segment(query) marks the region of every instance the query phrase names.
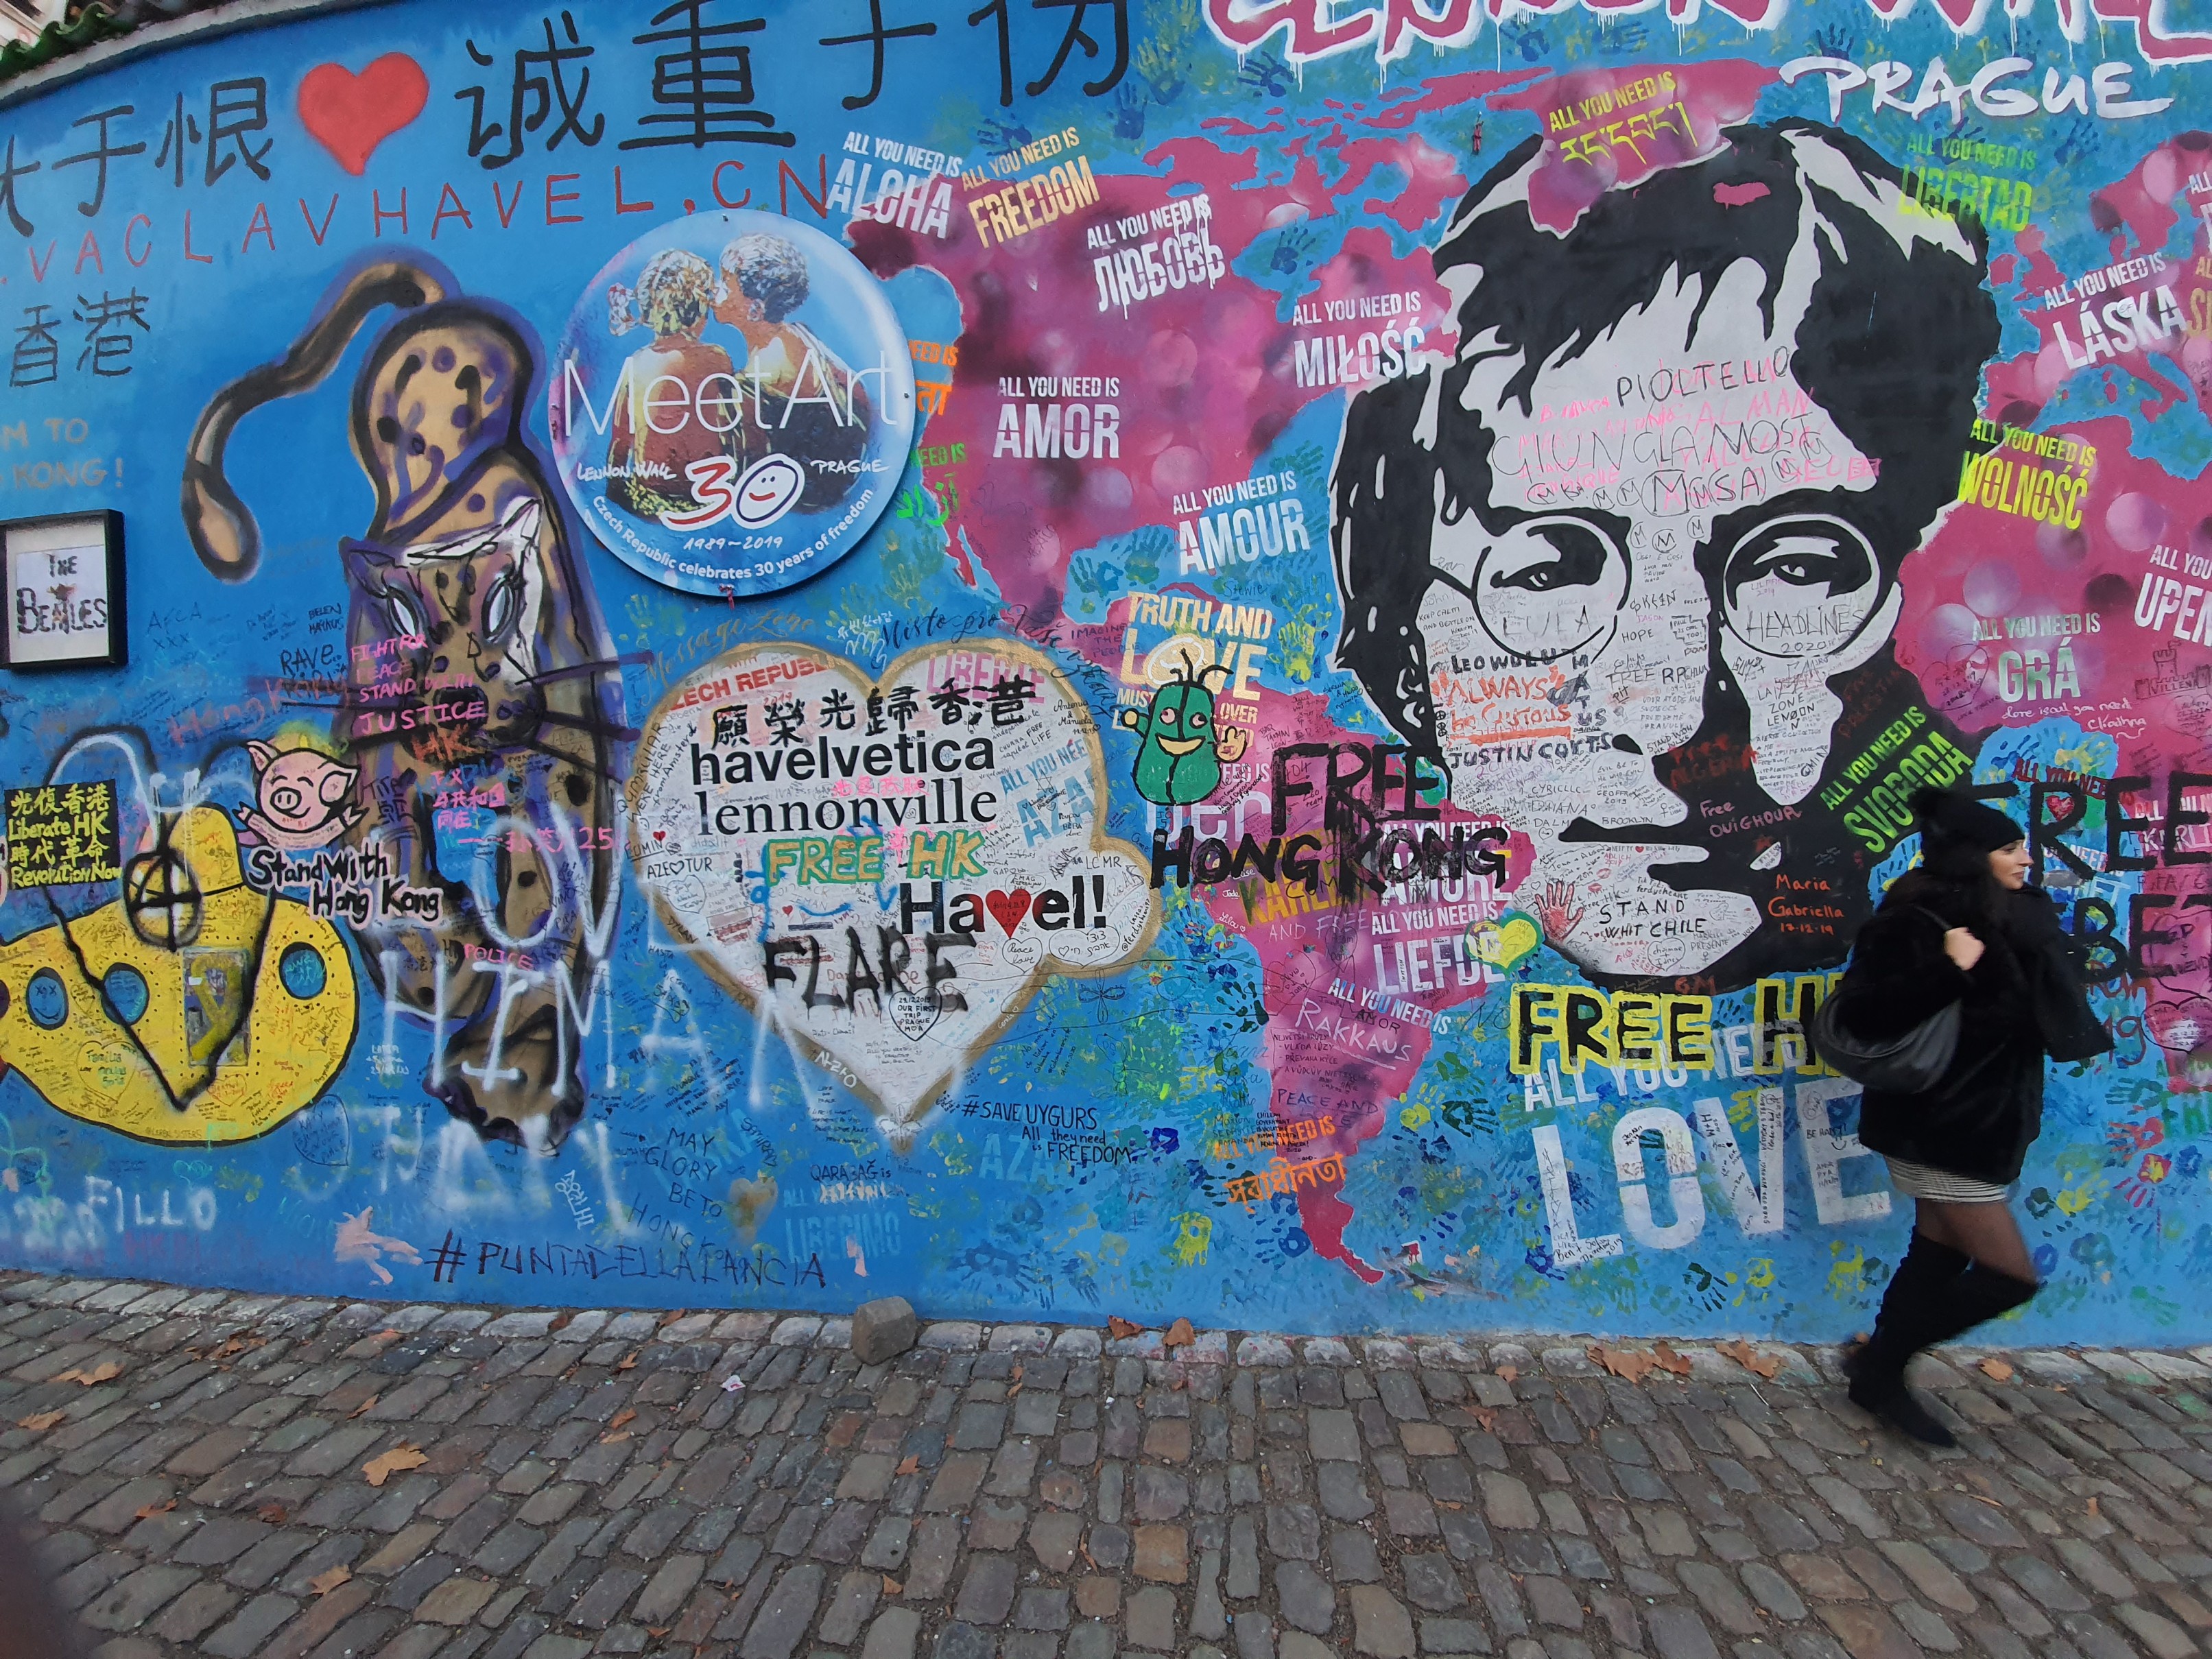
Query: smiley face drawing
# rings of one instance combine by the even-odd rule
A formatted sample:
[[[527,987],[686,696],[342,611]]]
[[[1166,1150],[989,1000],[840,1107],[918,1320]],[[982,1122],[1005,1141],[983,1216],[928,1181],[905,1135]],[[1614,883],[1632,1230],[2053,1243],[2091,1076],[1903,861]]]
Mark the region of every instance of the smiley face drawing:
[[[734,517],[739,524],[749,529],[759,529],[782,518],[798,501],[805,486],[805,473],[797,460],[788,455],[778,453],[767,456],[751,466],[739,481]]]

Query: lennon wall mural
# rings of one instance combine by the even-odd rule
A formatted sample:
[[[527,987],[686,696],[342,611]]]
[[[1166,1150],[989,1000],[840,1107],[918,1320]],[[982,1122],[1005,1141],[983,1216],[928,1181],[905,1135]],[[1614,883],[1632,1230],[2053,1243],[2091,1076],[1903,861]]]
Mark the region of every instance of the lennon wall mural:
[[[0,1261],[321,1294],[537,1304],[840,1308],[896,1291],[935,1315],[1344,1330],[1543,1329],[1835,1337],[1867,1324],[1906,1225],[1855,1131],[1857,1095],[1798,1035],[1881,890],[1917,856],[1905,799],[1923,782],[1970,787],[2014,813],[2091,965],[2115,1053],[2057,1074],[2021,1196],[2045,1291],[2016,1340],[2181,1343],[2212,1334],[2183,1288],[2212,1262],[2212,47],[2142,0],[1090,0],[974,9],[925,0],[681,0],[658,9],[392,3],[225,33],[183,24],[0,88],[0,521],[115,508],[127,531],[129,665],[7,674],[0,699],[8,843],[0,928]],[[28,628],[87,614],[51,572],[7,596]]]

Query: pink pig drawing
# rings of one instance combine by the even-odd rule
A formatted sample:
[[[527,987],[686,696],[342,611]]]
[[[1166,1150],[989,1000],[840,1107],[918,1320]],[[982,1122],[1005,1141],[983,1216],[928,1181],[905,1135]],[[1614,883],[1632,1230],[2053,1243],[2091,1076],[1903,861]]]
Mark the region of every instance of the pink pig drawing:
[[[251,739],[247,745],[256,769],[258,810],[249,806],[240,814],[243,823],[262,843],[287,853],[307,852],[328,845],[361,818],[362,808],[349,799],[359,771],[310,748],[280,751],[266,742]]]

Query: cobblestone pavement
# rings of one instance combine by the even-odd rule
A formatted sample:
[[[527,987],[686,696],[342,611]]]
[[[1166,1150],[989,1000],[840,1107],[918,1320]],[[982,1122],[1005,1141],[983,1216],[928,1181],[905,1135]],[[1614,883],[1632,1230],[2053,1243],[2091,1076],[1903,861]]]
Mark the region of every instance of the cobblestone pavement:
[[[1111,1659],[1118,1653],[1269,1659],[1474,1654],[1821,1659],[1977,1652],[1998,1659],[2179,1659],[2212,1634],[2212,1369],[2180,1356],[2037,1353],[1923,1373],[1962,1449],[1931,1455],[1876,1429],[1844,1401],[1829,1354],[1761,1347],[1782,1368],[1767,1379],[1709,1347],[1683,1346],[1691,1374],[1625,1381],[1592,1364],[1587,1344],[1296,1340],[1209,1332],[1168,1351],[1158,1332],[1106,1341],[1097,1330],[939,1323],[890,1365],[860,1366],[841,1322],[758,1314],[538,1313],[291,1300],[94,1280],[0,1282],[0,1477],[33,1521],[45,1566],[112,1659],[165,1655],[480,1659],[645,1653],[763,1659]]]

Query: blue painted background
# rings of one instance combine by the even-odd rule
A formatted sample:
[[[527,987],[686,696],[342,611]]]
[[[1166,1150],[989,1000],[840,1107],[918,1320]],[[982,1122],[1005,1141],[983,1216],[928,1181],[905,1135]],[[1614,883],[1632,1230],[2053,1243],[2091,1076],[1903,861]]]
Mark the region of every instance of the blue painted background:
[[[724,967],[667,924],[637,830],[661,782],[633,775],[655,719],[726,653],[781,643],[833,654],[865,678],[915,650],[1036,652],[1089,712],[1098,827],[1151,875],[1155,830],[1266,840],[1272,758],[1292,745],[1391,738],[1383,714],[1336,657],[1344,609],[1329,556],[1332,471],[1352,396],[1381,385],[1316,343],[1419,318],[1431,353],[1451,340],[1450,301],[1429,261],[1462,193],[1540,130],[1558,76],[1673,68],[1698,88],[1701,147],[1718,122],[1831,119],[1897,168],[1948,167],[2033,188],[2021,223],[1990,228],[1990,289],[2003,331],[1978,398],[1988,420],[2097,447],[2082,542],[1986,505],[1955,507],[1905,565],[1887,707],[1935,710],[1981,784],[2140,775],[2136,794],[2092,787],[2075,830],[2091,874],[2051,860],[2074,927],[2112,924],[2100,987],[2116,1053],[2057,1069],[2019,1207],[2048,1287],[2016,1328],[2020,1341],[2197,1342],[2212,1334],[2187,1285],[2212,1265],[2211,1119],[2197,1063],[2208,925],[2188,861],[2108,870],[2103,813],[2157,817],[2172,772],[2201,761],[2210,653],[2140,599],[2212,545],[2203,517],[2212,381],[2205,42],[2044,8],[1977,10],[1962,31],[1925,0],[1888,25],[1858,3],[1732,12],[1513,7],[1449,27],[1401,1],[1312,6],[1225,0],[1006,9],[1003,98],[997,20],[964,5],[886,0],[885,27],[934,30],[871,43],[865,0],[705,0],[768,116],[703,143],[628,148],[655,103],[646,8],[450,8],[406,1],[142,50],[0,102],[0,155],[9,158],[0,282],[14,374],[0,398],[0,520],[113,507],[129,559],[129,666],[13,675],[0,687],[0,778],[8,786],[112,782],[125,860],[184,838],[197,810],[240,825],[258,799],[251,739],[357,765],[354,845],[381,821],[374,782],[452,792],[349,750],[332,704],[362,636],[343,544],[379,517],[370,471],[356,459],[348,410],[365,365],[400,313],[367,318],[325,379],[241,416],[226,472],[259,522],[251,574],[195,551],[179,505],[187,446],[210,398],[282,356],[350,281],[380,261],[428,274],[480,317],[503,319],[534,377],[513,452],[549,469],[550,353],[594,272],[655,225],[743,202],[844,239],[885,283],[928,407],[894,502],[857,552],[793,591],[708,601],[653,586],[595,543],[556,485],[547,494],[541,667],[566,663],[556,720],[495,754],[436,806],[448,893],[443,920],[330,925],[351,969],[355,1016],[337,1045],[301,1060],[330,1073],[256,1133],[131,1132],[88,1079],[117,1042],[81,977],[60,1037],[29,1024],[30,951],[125,896],[118,880],[26,889],[0,903],[0,1261],[87,1273],[328,1294],[594,1305],[845,1308],[902,1292],[930,1314],[1356,1331],[1468,1328],[1832,1338],[1867,1325],[1906,1226],[1877,1160],[1849,1139],[1855,1100],[1814,1070],[1750,1066],[1754,985],[1839,967],[1847,936],[1647,982],[1712,998],[1722,1061],[1638,1080],[1634,1071],[1510,1069],[1515,985],[1583,983],[1572,931],[1522,883],[1529,839],[1511,804],[1448,820],[1499,830],[1504,870],[1345,902],[1292,886],[1164,881],[1156,929],[1109,971],[1049,973],[902,1123],[802,1036],[804,1011],[765,1030]],[[455,1110],[447,1063],[484,1063],[483,1048],[386,1004],[385,953],[408,938],[428,956],[492,936],[468,919],[510,879],[503,836],[550,833],[534,993],[570,1069]],[[1128,665],[1177,631],[1130,595],[1179,595],[1248,607],[1249,742],[1210,800],[1148,801]],[[2059,280],[2159,252],[2179,313],[2148,349],[2075,367],[2072,300],[2045,305]],[[1960,88],[2008,54],[2033,66],[2012,85],[2100,64],[2112,99],[2160,107],[1999,116],[1909,106],[1937,58]],[[1220,268],[1201,282],[1111,304],[1094,260],[1165,233],[1115,225],[1202,195]],[[1194,573],[1179,544],[1243,480],[1297,503],[1308,534],[1249,562]],[[343,166],[343,102],[301,88],[318,65],[351,76],[395,52],[420,73],[421,111]],[[1784,867],[1856,905],[1908,866],[1911,840]],[[1079,159],[1098,203],[1000,222],[972,204]],[[1115,405],[1113,457],[1034,454],[1032,409]],[[1682,1125],[1695,1175],[1671,1186],[1659,1134],[1638,1141],[1629,1180],[1613,1149],[1626,1110],[1662,1108]],[[1780,1135],[1778,1204],[1728,1180],[1698,1101],[1715,1101],[1753,1179]],[[266,120],[209,157],[216,82],[258,83]],[[1285,1159],[1337,1155],[1344,1172],[1243,1202],[1231,1183]],[[2094,616],[2099,632],[2033,637],[2001,663],[2009,617]],[[1910,73],[1891,106],[1832,86],[1880,59]],[[256,1051],[281,1056],[297,1028],[273,1000],[249,1012]],[[590,799],[550,806],[544,762],[598,773]],[[2075,645],[2077,680],[2022,679],[2027,651]],[[1422,991],[1393,953],[1408,936],[1453,982]],[[503,135],[471,150],[472,88],[483,124],[526,117],[516,152]],[[890,166],[916,194],[855,220]],[[408,77],[354,85],[370,127]],[[541,58],[568,48],[568,132]]]

